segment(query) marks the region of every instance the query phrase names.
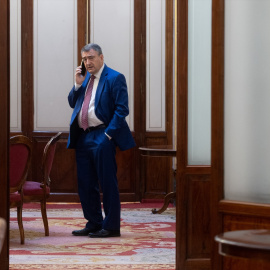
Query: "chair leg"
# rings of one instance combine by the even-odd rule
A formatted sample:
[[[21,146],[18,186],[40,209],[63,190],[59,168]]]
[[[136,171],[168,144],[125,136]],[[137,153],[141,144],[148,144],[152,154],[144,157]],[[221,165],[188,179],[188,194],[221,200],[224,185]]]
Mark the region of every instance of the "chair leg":
[[[44,226],[45,232],[45,236],[49,236],[49,229],[47,216],[46,209],[46,201],[41,201],[41,210]]]
[[[24,239],[25,239],[24,235],[24,231],[22,219],[22,206],[23,205],[17,207],[17,218],[20,234],[21,244],[24,244]]]

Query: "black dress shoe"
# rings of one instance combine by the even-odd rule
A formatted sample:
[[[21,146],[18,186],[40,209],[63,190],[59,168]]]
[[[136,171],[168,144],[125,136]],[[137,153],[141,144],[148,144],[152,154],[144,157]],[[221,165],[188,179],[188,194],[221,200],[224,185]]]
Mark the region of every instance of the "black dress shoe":
[[[86,236],[90,234],[88,233],[93,233],[100,230],[100,227],[94,229],[90,229],[85,227],[86,228],[84,228],[80,230],[76,230],[72,231],[72,234],[76,236]]]
[[[98,238],[115,237],[119,237],[121,236],[120,231],[121,230],[107,230],[104,229],[94,232],[89,233],[89,237],[92,238]]]

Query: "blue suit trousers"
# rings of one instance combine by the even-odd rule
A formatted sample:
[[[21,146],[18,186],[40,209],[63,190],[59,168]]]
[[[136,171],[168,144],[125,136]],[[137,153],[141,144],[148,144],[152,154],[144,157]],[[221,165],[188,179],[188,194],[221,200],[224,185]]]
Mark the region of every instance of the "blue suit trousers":
[[[77,142],[76,149],[77,173],[78,179],[78,191],[85,219],[87,220],[86,227],[90,229],[101,227],[107,230],[120,230],[120,213],[121,209],[117,177],[117,166],[115,157],[116,151],[116,147],[113,140],[109,140],[105,133],[105,128],[90,131],[89,133],[83,132],[80,136]],[[100,186],[103,194],[103,204],[104,216],[102,213],[100,194]]]

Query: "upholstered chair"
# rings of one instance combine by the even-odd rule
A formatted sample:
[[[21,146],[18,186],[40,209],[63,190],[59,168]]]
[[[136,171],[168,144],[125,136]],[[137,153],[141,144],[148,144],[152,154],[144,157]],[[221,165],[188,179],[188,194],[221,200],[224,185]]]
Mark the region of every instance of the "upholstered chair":
[[[47,200],[50,195],[50,174],[53,164],[54,157],[56,149],[57,142],[60,138],[62,133],[60,132],[52,137],[46,145],[43,152],[42,163],[41,165],[42,179],[38,179],[33,181],[26,181],[23,186],[24,194],[24,203],[35,202],[40,202],[41,211],[45,232],[45,236],[49,236],[49,229],[47,216],[46,205]]]
[[[32,144],[31,140],[27,137],[22,135],[18,135],[10,138],[9,163],[9,174],[10,196],[10,208],[17,207],[17,217],[21,240],[21,244],[24,244],[24,231],[22,219],[23,197],[23,186],[26,180],[30,166],[31,161],[32,149]]]

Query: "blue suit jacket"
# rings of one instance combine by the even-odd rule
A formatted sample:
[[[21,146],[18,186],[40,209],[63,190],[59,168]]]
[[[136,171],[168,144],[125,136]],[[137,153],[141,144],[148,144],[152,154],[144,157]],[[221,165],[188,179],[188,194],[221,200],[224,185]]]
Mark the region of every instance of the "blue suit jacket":
[[[126,150],[135,146],[135,143],[125,118],[129,114],[128,101],[128,97],[126,81],[124,75],[104,65],[104,68],[100,78],[96,93],[95,102],[95,114],[106,126],[105,132],[114,140],[117,146],[119,146],[120,150]],[[75,85],[69,93],[68,99],[70,107],[74,109],[71,118],[70,127],[70,131],[67,146],[69,148],[76,148],[76,144],[82,130],[78,125],[78,121],[77,118],[81,108],[84,98],[86,88],[91,74],[87,73],[86,77],[81,87],[75,92]]]

